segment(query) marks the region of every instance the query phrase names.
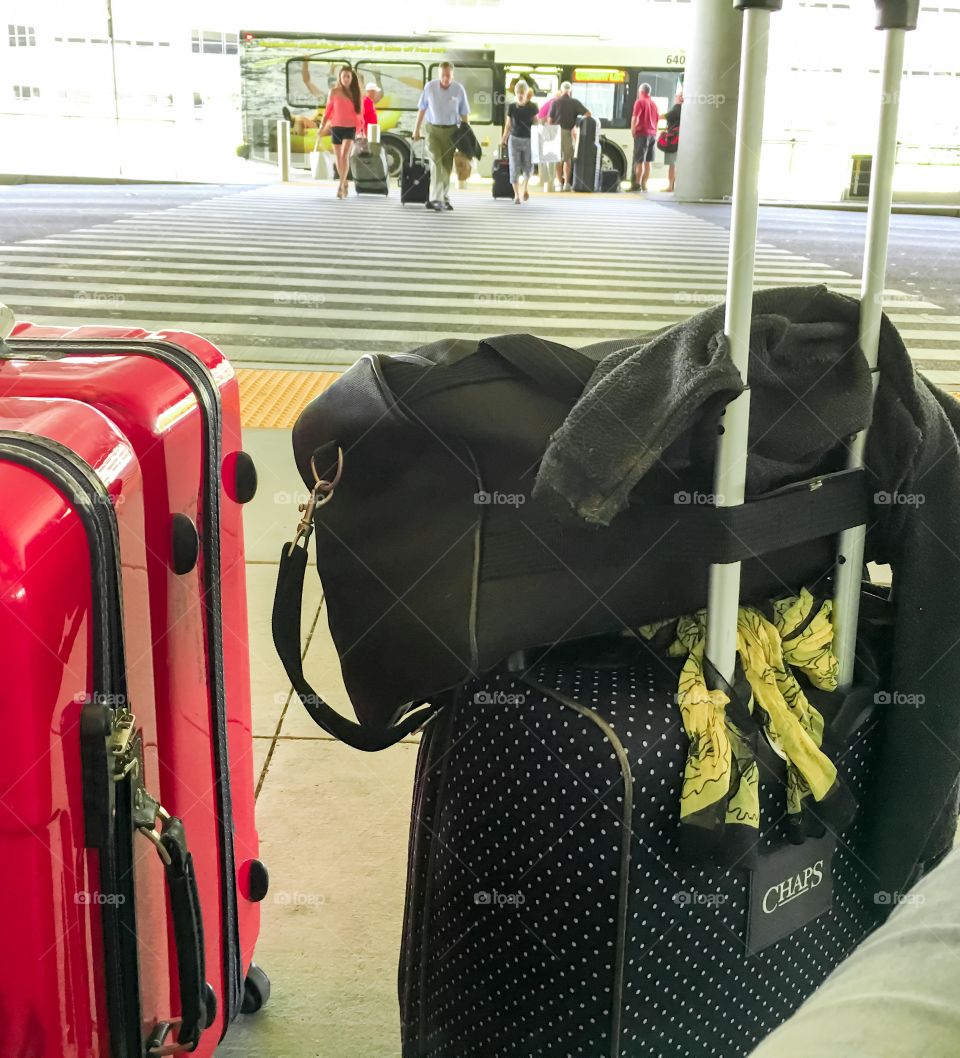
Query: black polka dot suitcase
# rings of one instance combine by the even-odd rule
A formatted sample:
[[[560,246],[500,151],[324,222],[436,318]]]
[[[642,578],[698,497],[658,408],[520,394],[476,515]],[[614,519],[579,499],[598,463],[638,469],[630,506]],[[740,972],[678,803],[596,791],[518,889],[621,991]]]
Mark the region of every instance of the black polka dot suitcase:
[[[832,863],[832,906],[797,931],[751,955],[745,948],[751,897],[750,872],[740,864],[691,863],[678,843],[678,810],[687,742],[674,701],[677,676],[649,654],[627,663],[593,660],[575,646],[529,662],[517,675],[505,670],[464,689],[425,731],[417,769],[399,986],[405,1058],[558,1058],[562,1056],[669,1058],[744,1055],[797,1007],[877,922],[880,912],[863,855],[859,822],[840,835]],[[838,766],[851,791],[862,798],[869,789],[877,723],[868,713],[853,720]],[[786,841],[783,785],[775,764],[767,764],[770,780],[761,784],[762,835],[758,857],[774,852]],[[816,842],[809,863],[817,864]]]
[[[847,810],[830,819],[827,811],[798,828],[799,814],[788,811],[791,766],[761,732],[749,736],[759,774],[754,839],[734,853],[693,856],[682,822],[681,802],[700,735],[688,739],[678,707],[678,666],[648,646],[624,652],[624,641],[546,648],[539,656],[519,655],[455,694],[424,731],[415,784],[399,988],[404,1058],[517,1058],[579,1056],[594,1058],[732,1058],[750,1053],[885,916],[885,896],[870,877],[863,820],[873,784],[878,737],[877,684],[863,679],[864,629],[877,636],[884,621],[866,621],[861,603],[865,526],[842,532],[830,587],[838,691],[819,700]],[[758,206],[758,180],[769,23],[782,0],[733,0],[744,18],[725,336],[746,385]],[[859,344],[871,370],[876,373],[904,33],[916,25],[918,3],[876,0],[879,28],[888,32],[865,259]],[[729,708],[737,702],[740,565],[712,566],[703,655],[708,685],[731,691]],[[743,504],[750,393],[748,388],[722,412],[714,495],[718,508]],[[862,469],[864,434],[850,442],[849,469]]]

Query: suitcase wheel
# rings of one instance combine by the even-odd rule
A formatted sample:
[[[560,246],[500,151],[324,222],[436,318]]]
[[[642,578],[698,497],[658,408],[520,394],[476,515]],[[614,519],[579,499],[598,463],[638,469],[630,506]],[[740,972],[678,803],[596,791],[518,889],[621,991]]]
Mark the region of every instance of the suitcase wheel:
[[[271,987],[269,978],[257,964],[251,962],[244,984],[244,992],[240,1011],[245,1014],[252,1014],[257,1012],[269,1001]]]

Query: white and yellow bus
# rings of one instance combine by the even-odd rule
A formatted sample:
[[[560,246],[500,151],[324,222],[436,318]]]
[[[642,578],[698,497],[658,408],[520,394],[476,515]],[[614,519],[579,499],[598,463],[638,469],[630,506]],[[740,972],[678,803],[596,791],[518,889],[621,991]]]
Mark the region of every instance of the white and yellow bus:
[[[445,58],[455,62],[456,79],[465,85],[471,107],[471,123],[485,151],[478,168],[481,175],[489,175],[515,82],[522,77],[534,90],[534,102],[541,105],[565,79],[573,84],[573,92],[601,123],[602,167],[618,171],[621,179],[629,178],[631,153],[630,118],[640,83],[649,83],[661,112],[669,109],[682,82],[685,57],[682,50],[653,46],[627,47],[562,38],[547,42],[475,36],[361,37],[240,31],[240,60],[245,147],[251,158],[276,160],[276,123],[286,106],[295,122],[291,145],[293,164],[305,165],[316,140],[316,123],[340,65],[350,63],[365,86],[372,78],[384,93],[377,104],[383,144],[394,176],[411,153],[410,140],[421,90]]]

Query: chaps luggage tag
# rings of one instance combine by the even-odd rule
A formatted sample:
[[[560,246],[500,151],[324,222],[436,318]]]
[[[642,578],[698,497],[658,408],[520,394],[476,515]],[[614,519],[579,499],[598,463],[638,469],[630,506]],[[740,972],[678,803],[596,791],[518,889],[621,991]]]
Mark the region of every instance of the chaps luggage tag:
[[[746,949],[748,954],[755,954],[831,909],[833,892],[832,866],[836,843],[835,835],[828,833],[819,838],[809,839],[798,845],[788,844],[768,854],[761,854],[752,874]]]

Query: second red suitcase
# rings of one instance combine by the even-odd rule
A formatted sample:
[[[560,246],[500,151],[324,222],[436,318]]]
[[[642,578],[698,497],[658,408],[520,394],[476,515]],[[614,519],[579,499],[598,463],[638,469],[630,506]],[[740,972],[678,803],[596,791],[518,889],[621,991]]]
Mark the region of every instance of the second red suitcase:
[[[159,799],[190,833],[206,944],[206,976],[216,1001],[213,1021],[195,1053],[209,1056],[239,1010],[256,1010],[268,996],[269,983],[252,961],[268,874],[259,859],[254,816],[248,649],[241,503],[252,497],[256,484],[255,469],[240,447],[239,393],[233,371],[217,349],[195,335],[104,327],[42,328],[21,324],[5,345],[0,377],[5,396],[77,399],[101,411],[127,438],[140,463],[144,485],[144,538],[149,606],[141,618],[149,627],[149,650],[127,660],[132,667],[151,659],[155,684]]]

